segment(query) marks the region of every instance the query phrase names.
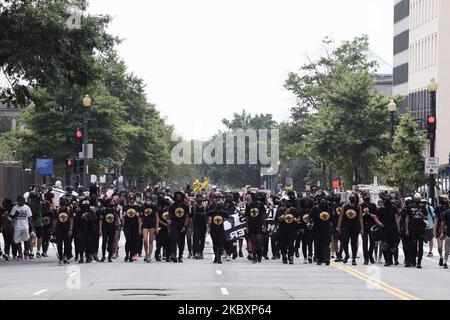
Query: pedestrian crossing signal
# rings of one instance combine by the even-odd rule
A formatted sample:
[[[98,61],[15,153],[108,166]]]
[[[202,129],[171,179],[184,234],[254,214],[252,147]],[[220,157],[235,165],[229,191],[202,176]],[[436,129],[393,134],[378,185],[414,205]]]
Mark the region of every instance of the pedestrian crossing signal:
[[[435,138],[436,134],[436,117],[434,116],[429,116],[427,119],[427,138],[430,139],[430,140]]]
[[[73,167],[74,163],[74,161],[70,159],[69,159],[65,161],[66,167],[69,168]]]

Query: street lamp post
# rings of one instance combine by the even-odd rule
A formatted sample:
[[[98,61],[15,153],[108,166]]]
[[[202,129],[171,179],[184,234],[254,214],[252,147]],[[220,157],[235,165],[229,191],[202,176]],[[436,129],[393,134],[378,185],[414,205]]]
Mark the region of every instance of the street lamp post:
[[[85,188],[87,186],[88,172],[88,164],[87,166],[88,158],[87,151],[88,135],[89,113],[92,103],[91,98],[87,95],[83,97],[84,116],[84,120],[83,129],[84,133],[83,142],[83,158],[84,162],[82,178],[82,184]]]
[[[394,130],[395,114],[397,110],[397,106],[393,99],[392,99],[388,105],[388,109],[390,114],[391,134],[390,132],[391,143],[391,147],[393,146],[394,138]]]
[[[436,114],[436,96],[438,88],[438,84],[433,78],[428,85],[428,91],[430,95],[430,109],[431,117],[434,117],[434,124],[431,129],[429,137],[430,143],[430,157],[434,158],[435,156],[436,127],[437,123]],[[435,203],[435,175],[430,173],[429,182],[429,198],[431,198],[432,204],[434,207]]]

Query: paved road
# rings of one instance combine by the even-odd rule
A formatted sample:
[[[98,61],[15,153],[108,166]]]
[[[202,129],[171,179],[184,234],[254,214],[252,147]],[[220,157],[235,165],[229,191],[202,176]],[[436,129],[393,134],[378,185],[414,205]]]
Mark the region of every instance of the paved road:
[[[450,299],[450,271],[439,268],[436,258],[424,259],[424,270],[408,269],[401,267],[385,268],[381,265],[363,266],[361,260],[357,267],[335,263],[330,267],[302,264],[302,260],[296,260],[295,266],[283,265],[278,261],[264,261],[260,264],[254,265],[243,258],[217,265],[211,262],[212,255],[210,246],[206,250],[205,260],[197,261],[185,259],[185,264],[176,264],[163,262],[146,264],[142,261],[127,264],[121,259],[111,263],[97,263],[80,265],[73,263],[67,266],[58,266],[52,246],[49,250],[53,257],[20,262],[10,262],[0,261],[0,299],[179,299],[196,300],[201,299],[274,300],[355,299],[359,300],[388,299]]]

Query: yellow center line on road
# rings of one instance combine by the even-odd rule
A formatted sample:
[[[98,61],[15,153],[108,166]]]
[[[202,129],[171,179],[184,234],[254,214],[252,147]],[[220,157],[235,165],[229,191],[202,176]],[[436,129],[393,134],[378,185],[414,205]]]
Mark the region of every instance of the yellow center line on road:
[[[408,293],[402,290],[370,276],[351,267],[335,263],[331,263],[332,266],[353,276],[386,292],[402,300],[423,300],[423,299]]]

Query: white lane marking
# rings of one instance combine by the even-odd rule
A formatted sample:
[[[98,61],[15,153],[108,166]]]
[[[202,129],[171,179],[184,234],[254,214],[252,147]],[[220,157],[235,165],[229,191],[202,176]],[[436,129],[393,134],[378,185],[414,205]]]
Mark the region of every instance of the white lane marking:
[[[33,296],[38,296],[48,291],[48,289],[45,289],[38,291],[34,293],[33,292]]]
[[[221,288],[221,291],[222,295],[229,295],[229,293],[227,289],[228,288]]]
[[[436,263],[440,263],[439,262],[438,260],[434,260],[427,257],[425,259],[432,262]]]
[[[223,274],[221,270],[216,270],[216,274],[218,275],[222,275]]]

